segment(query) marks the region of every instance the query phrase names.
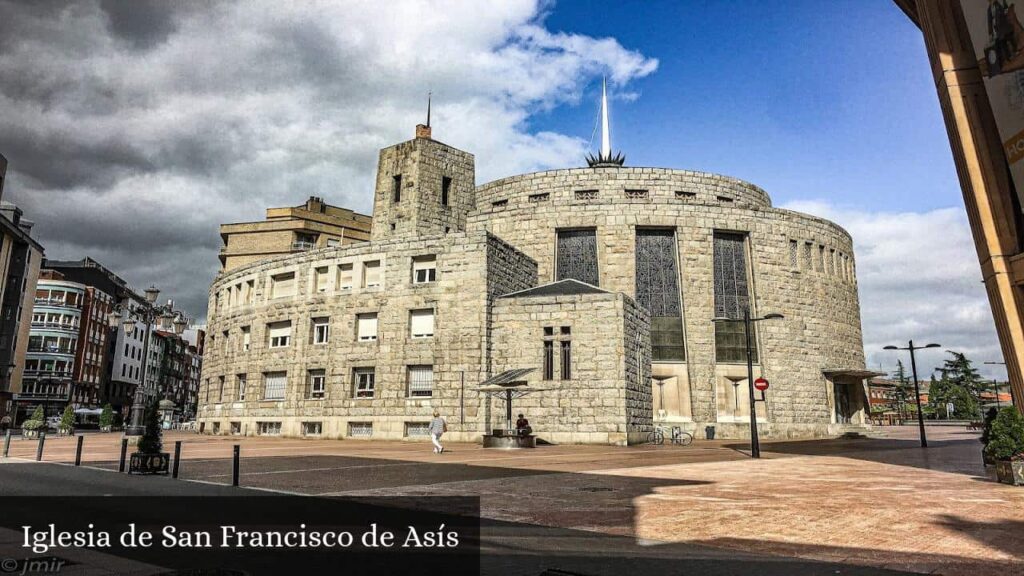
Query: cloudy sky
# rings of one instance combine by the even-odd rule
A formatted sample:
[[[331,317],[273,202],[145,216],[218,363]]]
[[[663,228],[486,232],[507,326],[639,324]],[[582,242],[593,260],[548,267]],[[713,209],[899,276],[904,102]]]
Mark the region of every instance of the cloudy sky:
[[[95,258],[140,288],[154,282],[198,319],[205,316],[206,289],[217,271],[218,223],[260,219],[266,207],[298,204],[311,194],[369,214],[377,150],[412,136],[412,127],[423,118],[425,93],[433,90],[435,137],[476,154],[478,182],[525,171],[581,165],[593,135],[596,91],[604,74],[612,86],[614,145],[626,152],[628,164],[700,169],[745,178],[769,190],[776,204],[824,216],[848,227],[856,242],[866,347],[870,366],[891,369],[896,357],[879,349],[886,343],[933,340],[982,360],[1001,360],[920,34],[888,0],[741,2],[434,1],[352,2],[167,2],[158,0],[0,3],[0,151],[11,161],[5,197],[23,208],[52,259]],[[941,363],[942,354],[933,352],[919,361],[922,371]]]

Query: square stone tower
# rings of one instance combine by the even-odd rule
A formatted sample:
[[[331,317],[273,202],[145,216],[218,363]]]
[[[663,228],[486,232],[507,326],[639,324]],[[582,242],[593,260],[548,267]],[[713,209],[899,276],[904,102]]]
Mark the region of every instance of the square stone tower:
[[[464,231],[467,215],[475,205],[475,164],[473,155],[432,139],[430,126],[418,125],[414,139],[381,150],[378,165],[371,237],[374,241],[398,237],[428,234],[439,234]]]

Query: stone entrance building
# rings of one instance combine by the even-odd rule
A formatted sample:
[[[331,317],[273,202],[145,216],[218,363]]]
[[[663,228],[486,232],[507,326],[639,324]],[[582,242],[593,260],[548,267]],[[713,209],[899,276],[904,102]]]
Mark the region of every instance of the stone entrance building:
[[[773,207],[767,194],[755,186],[729,177],[689,171],[609,165],[526,174],[475,186],[474,156],[432,139],[429,127],[420,126],[414,139],[380,151],[370,240],[266,259],[220,273],[210,290],[208,338],[200,394],[199,423],[205,433],[400,439],[426,437],[426,425],[436,408],[448,420],[450,439],[473,440],[504,421],[504,406],[478,391],[479,383],[508,369],[533,368],[526,378],[537,391],[516,402],[542,440],[618,444],[641,442],[655,423],[699,432],[713,425],[719,437],[743,438],[750,426],[743,324],[712,323],[713,317],[782,313],[785,319],[756,324],[754,372],[772,382],[766,402],[757,404],[761,432],[768,437],[824,436],[866,426],[865,371],[852,242],[846,231],[826,220]]]

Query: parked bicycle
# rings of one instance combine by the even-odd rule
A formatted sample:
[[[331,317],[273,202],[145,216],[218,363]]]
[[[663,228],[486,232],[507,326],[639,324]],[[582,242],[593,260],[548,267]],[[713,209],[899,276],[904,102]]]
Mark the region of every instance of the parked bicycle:
[[[652,431],[648,435],[647,441],[651,444],[660,445],[664,445],[666,438],[666,433],[668,433],[668,438],[671,444],[685,446],[691,444],[693,440],[692,434],[684,431],[679,426],[674,426],[670,428],[663,426],[656,425]]]

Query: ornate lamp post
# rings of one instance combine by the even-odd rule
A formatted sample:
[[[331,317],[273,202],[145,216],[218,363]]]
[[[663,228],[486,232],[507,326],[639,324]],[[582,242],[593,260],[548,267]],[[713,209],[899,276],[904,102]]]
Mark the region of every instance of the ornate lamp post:
[[[725,317],[714,317],[711,322],[744,322],[745,335],[748,383],[750,408],[751,452],[751,458],[760,458],[760,452],[756,418],[756,402],[754,388],[752,353],[752,343],[751,338],[753,323],[765,320],[780,319],[784,318],[783,314],[774,313],[766,314],[762,317],[756,318],[750,318],[749,308],[745,308],[742,320]]]
[[[923,418],[923,412],[920,399],[920,395],[918,379],[916,368],[915,351],[921,349],[942,347],[936,343],[931,343],[924,346],[914,346],[913,341],[910,340],[907,347],[899,347],[891,345],[883,347],[884,350],[908,350],[910,354],[915,393],[915,398],[917,409],[921,447],[927,447],[927,442]]]
[[[125,432],[125,436],[141,436],[144,432],[144,416],[146,407],[145,394],[149,358],[148,349],[154,323],[159,322],[160,328],[180,335],[188,325],[188,320],[183,312],[175,310],[171,300],[165,305],[155,304],[160,292],[154,285],[145,290],[145,303],[136,309],[118,306],[107,316],[110,326],[116,328],[122,325],[127,335],[133,334],[138,322],[143,322],[145,326],[141,369],[142,375],[140,384],[136,387],[133,399],[131,422]]]

